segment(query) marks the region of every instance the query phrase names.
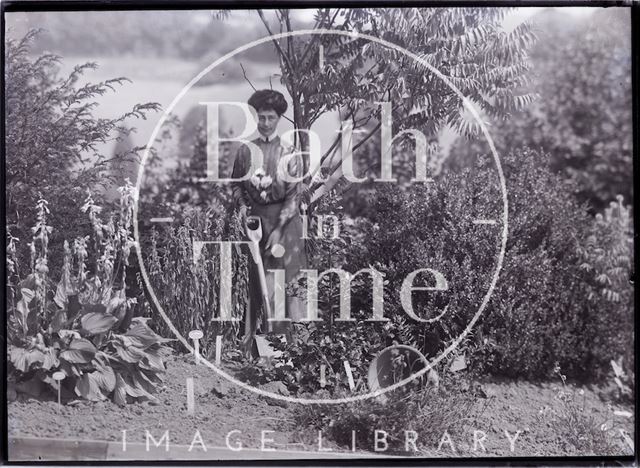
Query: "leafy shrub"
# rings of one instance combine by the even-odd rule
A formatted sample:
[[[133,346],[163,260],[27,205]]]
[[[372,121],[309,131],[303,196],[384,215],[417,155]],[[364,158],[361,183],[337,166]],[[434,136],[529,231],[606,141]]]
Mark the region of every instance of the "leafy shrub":
[[[48,256],[49,266],[56,268],[61,267],[63,241],[74,237],[78,228],[83,229],[89,225],[87,218],[76,209],[83,201],[87,190],[101,190],[123,182],[119,175],[123,167],[137,161],[139,148],[130,148],[112,156],[101,153],[101,148],[110,142],[123,140],[133,131],[126,122],[132,119],[145,118],[148,113],[160,109],[157,103],[136,104],[127,112],[113,119],[95,118],[96,99],[126,83],[127,78],[121,77],[98,83],[82,83],[83,73],[98,67],[96,63],[87,63],[76,66],[66,77],[59,76],[60,57],[46,53],[33,56],[32,44],[40,31],[31,30],[20,41],[7,36],[5,52],[6,112],[6,221],[14,236],[25,239],[30,237],[28,222],[36,217],[33,202],[41,193],[55,209],[50,219],[56,230],[51,232],[52,242]],[[17,245],[15,254],[23,264],[27,262],[29,252],[24,245]],[[105,211],[118,208],[104,202]]]
[[[632,203],[632,150],[631,25],[630,12],[624,8],[595,10],[586,20],[572,20],[567,13],[557,10],[547,10],[539,20],[539,40],[531,49],[530,58],[535,77],[527,90],[538,94],[539,98],[509,119],[494,121],[490,131],[500,153],[505,153],[517,147],[528,146],[550,153],[550,169],[561,174],[563,180],[572,180],[571,193],[582,202],[589,202],[593,213],[602,211],[619,193]],[[483,141],[470,144],[461,138],[449,164],[465,164],[478,153],[483,154],[489,149]]]
[[[143,253],[149,281],[158,300],[171,322],[185,338],[193,330],[201,330],[204,336],[200,342],[202,350],[205,355],[212,351],[216,335],[224,333],[226,339],[237,340],[238,322],[218,322],[214,320],[219,314],[219,287],[221,279],[219,249],[212,245],[204,245],[199,261],[194,262],[194,241],[231,240],[240,238],[240,220],[232,215],[228,224],[227,211],[219,205],[218,210],[197,208],[189,208],[178,217],[179,223],[155,228],[148,235],[143,237],[143,242],[151,241]],[[232,250],[234,271],[232,301],[236,317],[242,317],[248,300],[247,287],[247,256],[239,254]],[[151,313],[159,333],[170,337],[173,333],[154,305],[150,303]]]
[[[309,436],[317,443],[317,430],[322,430],[323,435],[346,447],[352,447],[352,431],[355,431],[356,447],[374,447],[374,430],[384,430],[387,434],[388,452],[405,452],[405,431],[414,431],[419,435],[415,445],[418,451],[430,450],[438,444],[445,431],[451,434],[461,427],[475,409],[473,393],[461,391],[459,385],[452,380],[446,379],[438,388],[430,386],[414,388],[411,392],[394,391],[384,395],[389,398],[384,402],[379,399],[371,399],[339,405],[301,405],[294,410],[294,419],[296,427],[302,427],[316,431]],[[338,392],[338,396],[350,396],[345,389]],[[328,391],[320,391],[321,396]]]
[[[379,184],[367,197],[366,216],[352,218],[343,211],[340,194],[334,191],[323,198],[315,213],[337,215],[341,226],[340,239],[318,238],[310,242],[311,264],[320,271],[339,266],[352,273],[372,266],[385,275],[384,314],[390,322],[371,324],[372,290],[369,275],[357,275],[351,282],[351,310],[356,323],[336,322],[341,294],[335,277],[324,277],[319,284],[319,305],[321,322],[297,325],[296,332],[286,344],[274,339],[276,348],[283,352],[282,361],[292,366],[291,376],[286,379],[291,391],[305,394],[320,391],[319,368],[324,363],[329,376],[325,390],[334,393],[348,388],[343,369],[344,358],[351,363],[356,381],[364,379],[370,359],[386,346],[396,343],[413,345],[428,357],[436,355],[464,330],[486,292],[496,264],[500,238],[496,227],[473,225],[474,219],[500,219],[502,205],[494,167],[479,158],[478,163],[460,172],[443,174],[433,184],[408,186]],[[609,370],[609,362],[623,354],[632,362],[633,337],[632,290],[627,280],[632,266],[630,212],[620,201],[594,220],[571,196],[572,188],[550,171],[548,154],[524,148],[501,158],[507,181],[509,208],[509,234],[504,262],[497,286],[481,320],[459,347],[466,351],[475,372],[530,378],[549,378],[557,361],[571,378],[594,379]],[[413,308],[422,318],[438,318],[431,323],[419,323],[407,317],[398,294],[405,277],[416,269],[429,267],[441,272],[446,277],[450,290],[432,293],[413,292]],[[317,232],[314,217],[308,232]],[[263,376],[266,380],[276,378],[276,374]]]
[[[194,262],[194,241],[245,240],[244,230],[239,219],[235,214],[230,184],[203,183],[198,180],[206,175],[207,133],[202,121],[182,122],[174,118],[166,127],[162,143],[180,134],[178,167],[166,169],[164,162],[175,159],[175,149],[159,145],[146,163],[145,169],[148,179],[143,180],[140,190],[138,223],[142,253],[149,282],[158,301],[171,322],[182,336],[187,337],[189,332],[196,329],[204,332],[200,344],[204,356],[213,351],[216,335],[225,334],[225,343],[238,341],[239,322],[219,322],[214,319],[219,316],[220,258],[219,246],[204,245],[198,262]],[[248,302],[248,258],[232,248],[233,280],[232,303],[237,317],[241,317]],[[149,313],[161,334],[171,336],[173,332],[150,299],[146,304]],[[220,169],[222,176],[229,176],[233,162],[232,148],[227,143],[223,147]],[[160,225],[151,223],[149,219],[156,216],[174,218],[172,224]]]
[[[633,382],[635,357],[634,352],[634,304],[633,289],[630,285],[631,274],[633,267],[633,236],[632,213],[631,207],[624,205],[622,196],[618,196],[617,201],[611,203],[602,213],[598,213],[588,228],[586,240],[579,246],[580,268],[586,272],[585,288],[588,300],[593,304],[590,322],[597,324],[587,337],[594,351],[593,355],[596,367],[605,366],[605,359],[622,361],[627,372],[627,377]]]
[[[627,370],[622,366],[625,356],[621,356],[617,361],[612,360],[611,363],[613,380],[616,385],[616,390],[613,396],[613,401],[631,402],[635,402],[635,374],[633,366],[626,365]]]
[[[129,184],[121,188],[120,215],[103,224],[99,216],[101,209],[89,195],[82,210],[88,214],[93,227],[93,236],[77,237],[71,246],[65,240],[62,270],[57,285],[52,281],[48,265],[49,235],[54,229],[48,225],[49,203],[41,197],[37,205],[37,222],[33,229],[31,273],[21,280],[14,269],[8,279],[8,353],[11,375],[18,381],[43,382],[56,391],[57,385],[52,375],[59,370],[65,375],[62,385],[67,397],[75,395],[94,401],[110,398],[121,406],[134,399],[156,399],[152,394],[165,369],[162,359],[167,349],[162,345],[168,341],[158,336],[147,326],[145,317],[132,317],[134,299],[125,297],[125,278],[132,241],[129,230],[131,222],[134,188]],[[88,244],[92,239],[100,256],[95,263],[96,269],[92,274],[87,268]],[[18,263],[14,256],[10,262]]]
[[[335,323],[332,329],[329,322],[324,320],[315,324],[295,323],[291,339],[286,342],[281,341],[278,337],[271,337],[275,349],[283,352],[279,360],[281,365],[274,368],[274,379],[280,374],[291,392],[303,395],[315,394],[322,389],[332,394],[350,388],[344,365],[345,359],[350,364],[356,392],[361,392],[364,388],[364,381],[367,375],[368,365],[378,352],[385,347],[386,342],[380,326],[378,331],[372,333],[372,326],[363,322],[364,316],[359,323]],[[326,383],[322,386],[319,378],[321,364],[325,366]]]
[[[583,455],[615,455],[621,452],[614,439],[619,439],[619,429],[612,420],[598,420],[587,406],[583,390],[578,392],[566,385],[566,376],[561,373],[560,367],[556,366],[553,371],[554,375],[560,378],[562,385],[557,394],[557,398],[562,403],[558,411],[548,407],[543,408],[539,414],[538,419],[541,425],[545,424],[552,428],[555,433],[562,434],[562,439],[569,454]]]
[[[495,290],[482,318],[462,346],[468,350],[471,363],[476,371],[527,378],[549,377],[556,361],[572,377],[591,378],[608,369],[609,361],[631,351],[632,308],[630,287],[626,281],[617,281],[614,289],[622,300],[614,302],[616,296],[598,293],[597,277],[607,270],[628,279],[630,264],[629,225],[612,221],[608,226],[594,224],[583,206],[572,200],[572,188],[549,170],[549,155],[523,148],[504,156],[502,162],[507,180],[509,208],[509,234],[504,264]],[[415,346],[427,356],[432,356],[447,346],[466,326],[480,304],[495,268],[500,239],[495,227],[473,225],[473,220],[481,218],[499,219],[502,208],[496,173],[491,165],[478,158],[477,164],[457,173],[447,173],[430,185],[397,186],[380,184],[368,199],[367,216],[346,221],[354,227],[343,231],[344,249],[334,263],[345,265],[351,273],[371,265],[385,274],[385,316],[391,319],[381,333],[387,339]],[[418,315],[430,319],[447,310],[441,318],[429,324],[418,323],[408,318],[402,308],[399,293],[402,282],[411,271],[426,267],[440,271],[448,281],[449,290],[433,293],[413,292],[413,305]],[[359,277],[353,280],[352,309],[371,311],[371,286],[367,280]],[[586,247],[590,243],[624,256],[610,265],[600,251],[597,276],[586,271],[585,256],[594,254]],[[348,343],[369,343],[353,335],[353,330],[337,335]],[[318,243],[319,257],[329,258],[328,246]]]
[[[318,281],[318,313],[321,320],[316,322],[294,322],[292,332],[285,342],[277,336],[268,336],[275,350],[283,352],[275,367],[263,370],[263,380],[280,379],[287,384],[289,391],[302,395],[312,394],[320,390],[320,366],[325,365],[326,383],[324,389],[332,393],[350,388],[344,365],[345,360],[349,361],[357,391],[362,391],[371,359],[382,349],[390,344],[380,323],[365,322],[372,312],[360,308],[360,303],[352,301],[351,317],[357,322],[338,322],[341,294],[336,277],[324,276]],[[306,243],[310,264],[319,272],[338,266],[352,272],[346,265],[349,246],[358,234],[350,217],[344,213],[341,195],[334,189],[321,198],[314,215],[308,217],[308,233],[313,233]],[[332,236],[332,225],[324,224],[325,237],[317,236],[319,215],[334,215],[340,226],[341,236],[335,240]],[[364,294],[368,281],[365,276],[353,278],[352,288],[354,299]],[[303,278],[296,284],[287,285],[287,294],[306,297],[306,282]]]

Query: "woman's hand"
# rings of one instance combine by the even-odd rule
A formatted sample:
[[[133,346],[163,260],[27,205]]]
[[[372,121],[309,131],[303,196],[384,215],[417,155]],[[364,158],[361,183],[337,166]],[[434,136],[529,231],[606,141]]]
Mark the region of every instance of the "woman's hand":
[[[280,244],[280,243],[282,236],[282,231],[280,227],[276,227],[272,232],[269,236],[269,237],[265,245],[265,251],[270,254],[271,254],[271,250],[276,244]]]
[[[245,205],[241,205],[238,211],[240,217],[240,221],[244,224],[246,220],[248,212],[248,207]]]

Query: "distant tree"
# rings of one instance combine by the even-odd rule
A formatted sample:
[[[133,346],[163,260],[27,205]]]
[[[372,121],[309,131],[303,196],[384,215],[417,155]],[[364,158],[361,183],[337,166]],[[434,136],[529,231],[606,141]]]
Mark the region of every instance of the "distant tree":
[[[172,11],[102,11],[98,14],[94,11],[57,12],[53,14],[46,12],[30,12],[27,24],[43,25],[44,31],[34,42],[33,51],[54,50],[65,56],[113,56],[120,57],[128,55],[144,56],[146,58],[163,57],[195,59],[214,50],[221,51],[228,47],[227,38],[233,36],[229,34],[206,36],[206,21],[208,12],[196,10]],[[21,22],[15,21],[10,24],[18,37],[27,32]],[[100,34],[94,32],[99,28]]]
[[[133,148],[110,157],[99,153],[98,145],[111,141],[120,141],[133,130],[125,123],[128,118],[144,118],[148,111],[160,109],[157,103],[136,104],[130,111],[115,119],[96,118],[93,113],[97,105],[94,99],[124,83],[127,78],[117,78],[96,84],[77,84],[85,70],[96,68],[95,62],[76,66],[68,76],[59,79],[57,65],[60,58],[49,53],[34,57],[30,56],[30,46],[38,31],[31,31],[20,40],[7,39],[5,52],[6,112],[6,198],[7,224],[14,236],[25,240],[32,237],[28,230],[35,218],[35,206],[40,192],[53,209],[50,224],[56,227],[52,235],[51,245],[61,248],[62,242],[54,242],[66,238],[70,232],[77,236],[77,224],[84,222],[85,215],[78,210],[87,194],[87,190],[96,191],[107,188],[116,179],[118,172],[114,170],[136,159],[139,148]]]
[[[632,104],[631,81],[631,42],[630,17],[628,9],[604,9],[595,13],[586,21],[572,25],[557,11],[546,12],[540,20],[540,40],[532,51],[531,58],[536,77],[529,91],[538,93],[541,97],[508,121],[496,122],[491,131],[501,151],[506,152],[524,146],[543,149],[551,155],[550,167],[566,180],[575,182],[575,194],[580,202],[589,202],[593,213],[602,211],[621,193],[627,203],[632,203]],[[466,165],[464,159],[487,150],[486,144],[472,145],[460,141],[456,151],[459,164]]]

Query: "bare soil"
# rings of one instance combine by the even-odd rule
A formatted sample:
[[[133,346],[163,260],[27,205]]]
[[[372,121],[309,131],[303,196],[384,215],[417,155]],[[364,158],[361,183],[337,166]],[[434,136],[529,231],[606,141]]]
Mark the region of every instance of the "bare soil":
[[[318,450],[317,444],[309,444],[309,428],[294,427],[293,413],[296,405],[266,398],[228,383],[204,366],[196,366],[191,355],[173,355],[168,359],[165,383],[157,395],[160,404],[137,403],[121,408],[109,401],[101,402],[79,401],[59,407],[53,395],[44,394],[36,398],[23,394],[8,403],[8,428],[10,437],[27,437],[122,441],[124,429],[128,443],[145,443],[147,430],[157,440],[168,430],[171,445],[191,445],[198,430],[206,447],[225,447],[228,433],[230,442],[235,446],[240,442],[244,448],[260,449],[263,436],[270,440],[266,446],[280,450]],[[508,382],[491,381],[480,384],[486,398],[478,398],[473,416],[457,431],[449,434],[451,443],[445,440],[440,447],[429,448],[417,454],[430,456],[553,456],[590,454],[588,448],[575,446],[574,440],[586,443],[570,418],[561,418],[568,414],[561,392],[571,396],[590,426],[599,430],[616,455],[631,455],[632,451],[620,434],[622,429],[634,440],[634,418],[615,415],[614,410],[634,412],[633,407],[607,401],[611,389],[546,383]],[[186,380],[193,377],[196,403],[194,415],[187,415]],[[341,448],[324,437],[322,447],[348,451],[348,447]],[[513,452],[508,437],[514,438],[519,430]],[[361,450],[373,452],[373,447],[357,447]]]

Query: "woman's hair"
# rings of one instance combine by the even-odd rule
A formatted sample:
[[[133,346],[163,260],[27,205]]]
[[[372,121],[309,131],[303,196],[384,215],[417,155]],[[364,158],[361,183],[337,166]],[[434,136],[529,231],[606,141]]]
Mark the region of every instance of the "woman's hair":
[[[267,110],[273,110],[280,116],[286,112],[288,105],[282,93],[272,90],[258,90],[248,99],[248,104],[254,108],[257,112]]]

